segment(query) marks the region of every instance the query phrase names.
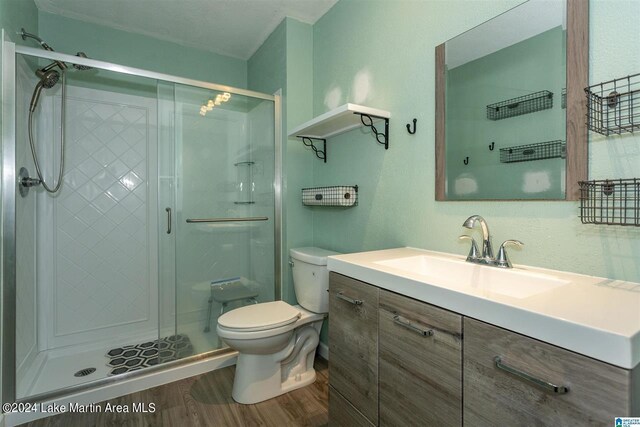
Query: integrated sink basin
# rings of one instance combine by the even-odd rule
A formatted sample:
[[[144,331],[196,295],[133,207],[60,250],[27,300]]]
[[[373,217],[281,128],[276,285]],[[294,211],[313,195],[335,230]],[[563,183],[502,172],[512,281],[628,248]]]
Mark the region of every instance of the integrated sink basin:
[[[466,256],[406,247],[358,253],[328,256],[328,270],[422,302],[561,347],[625,369],[633,369],[640,364],[640,283],[622,281],[556,270],[520,265],[508,269],[466,262]]]
[[[469,263],[458,259],[450,259],[429,255],[419,255],[407,257],[376,261],[373,263],[382,266],[425,277],[425,282],[440,283],[445,282],[450,287],[456,289],[472,289],[489,292],[520,299],[531,297],[568,284],[569,282],[553,276],[519,269],[505,269]]]

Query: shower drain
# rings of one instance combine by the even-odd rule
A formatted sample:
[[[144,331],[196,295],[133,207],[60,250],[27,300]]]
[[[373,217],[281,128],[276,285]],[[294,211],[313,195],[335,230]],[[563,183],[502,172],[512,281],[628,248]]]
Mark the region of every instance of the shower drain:
[[[92,367],[90,368],[86,368],[78,371],[73,375],[76,377],[83,377],[91,374],[96,371],[96,368]]]

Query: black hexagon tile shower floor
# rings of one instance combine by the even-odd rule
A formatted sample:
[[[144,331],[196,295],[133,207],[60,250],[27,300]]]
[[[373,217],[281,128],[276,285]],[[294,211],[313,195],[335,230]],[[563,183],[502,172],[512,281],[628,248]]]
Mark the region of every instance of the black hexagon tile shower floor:
[[[138,370],[147,367],[182,358],[187,357],[193,354],[193,347],[188,336],[183,334],[178,334],[156,340],[133,345],[129,345],[112,349],[108,351],[105,356],[110,360],[105,364],[111,369],[108,375],[117,375]]]

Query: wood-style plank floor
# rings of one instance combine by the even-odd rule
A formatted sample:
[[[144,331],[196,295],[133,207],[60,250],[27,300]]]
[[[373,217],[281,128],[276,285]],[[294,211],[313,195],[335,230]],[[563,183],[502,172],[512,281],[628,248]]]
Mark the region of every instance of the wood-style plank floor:
[[[235,367],[229,367],[107,401],[112,404],[127,405],[130,409],[133,403],[156,403],[156,413],[139,413],[117,414],[113,413],[63,414],[43,419],[26,425],[35,427],[136,426],[174,426],[178,427],[195,426],[326,426],[328,422],[328,363],[317,356],[316,361],[317,378],[315,383],[273,399],[253,405],[242,405],[234,402],[231,396]],[[100,404],[105,409],[106,401]]]

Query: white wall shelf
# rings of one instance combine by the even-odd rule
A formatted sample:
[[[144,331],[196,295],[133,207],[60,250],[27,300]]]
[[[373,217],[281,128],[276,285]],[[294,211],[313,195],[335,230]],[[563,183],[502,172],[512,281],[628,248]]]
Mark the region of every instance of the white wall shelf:
[[[290,131],[289,136],[301,138],[304,144],[311,147],[318,158],[322,159],[326,164],[326,139],[341,134],[359,127],[365,126],[371,128],[378,143],[384,145],[388,150],[389,142],[389,120],[391,115],[388,111],[347,103],[300,125]],[[384,131],[380,132],[373,123],[379,121],[384,121]],[[314,140],[323,142],[323,149],[321,150],[314,145]]]

